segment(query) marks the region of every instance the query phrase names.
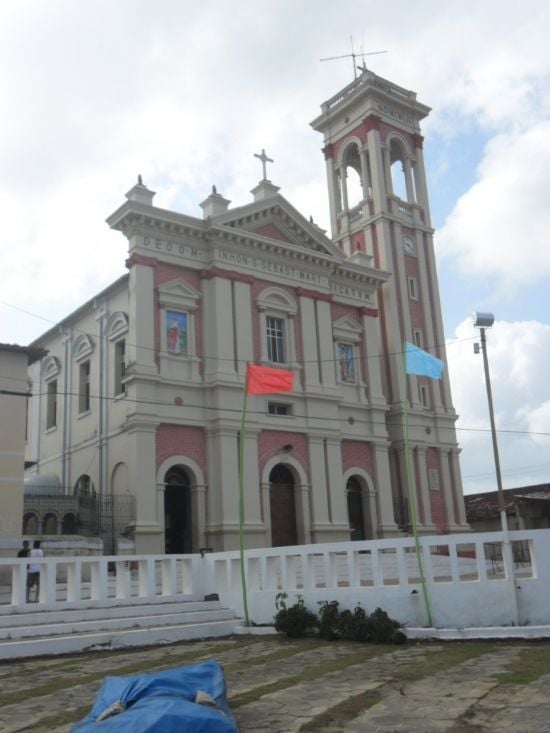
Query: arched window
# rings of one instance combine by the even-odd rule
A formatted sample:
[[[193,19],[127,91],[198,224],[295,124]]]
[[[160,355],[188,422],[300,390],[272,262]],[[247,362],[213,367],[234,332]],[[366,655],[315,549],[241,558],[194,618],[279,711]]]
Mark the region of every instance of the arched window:
[[[24,515],[23,520],[23,535],[34,535],[38,533],[38,519],[36,513],[29,512]]]
[[[68,513],[63,516],[62,523],[62,535],[77,534],[77,516],[73,513]]]
[[[96,492],[93,483],[88,475],[81,475],[77,481],[75,485],[74,491],[74,495],[78,496],[85,497],[95,496]]]
[[[404,201],[408,201],[405,172],[405,153],[401,144],[396,139],[392,139],[390,146],[390,157],[391,175],[393,194]]]
[[[52,513],[46,513],[43,520],[42,534],[53,535],[57,534],[58,524],[58,520],[56,515]]]
[[[361,174],[361,164],[359,150],[357,144],[349,144],[344,153],[343,162],[345,173],[345,180],[341,183],[346,186],[348,206],[351,209],[358,205],[365,197],[363,189]]]

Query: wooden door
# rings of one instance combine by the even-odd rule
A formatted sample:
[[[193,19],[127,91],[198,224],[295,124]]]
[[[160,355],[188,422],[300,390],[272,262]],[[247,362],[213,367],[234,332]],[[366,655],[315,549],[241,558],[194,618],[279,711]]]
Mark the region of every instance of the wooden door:
[[[283,466],[279,465],[274,468],[270,475],[270,507],[272,547],[278,547],[298,544],[296,520],[295,493],[294,481],[291,472]]]

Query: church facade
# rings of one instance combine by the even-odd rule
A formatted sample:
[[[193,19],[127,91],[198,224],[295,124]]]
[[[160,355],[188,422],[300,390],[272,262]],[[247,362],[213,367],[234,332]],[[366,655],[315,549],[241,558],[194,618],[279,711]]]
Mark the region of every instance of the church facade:
[[[323,135],[331,215],[332,239],[295,209],[269,180],[264,175],[248,204],[235,208],[214,189],[202,204],[202,220],[153,205],[154,193],[139,180],[107,222],[129,240],[128,273],[33,343],[49,353],[32,371],[29,456],[36,474],[56,476],[65,494],[135,496],[135,513],[130,524],[138,552],[197,552],[200,548],[233,549],[238,546],[239,451],[243,440],[246,547],[274,546],[394,536],[410,527],[403,417],[406,402],[419,528],[422,533],[467,531],[462,492],[453,408],[447,371],[440,382],[403,374],[403,341],[411,341],[446,362],[420,127],[429,109],[416,100],[416,95],[367,71],[324,105],[312,127]],[[293,393],[249,397],[245,434],[240,431],[245,375],[248,362],[295,371]]]

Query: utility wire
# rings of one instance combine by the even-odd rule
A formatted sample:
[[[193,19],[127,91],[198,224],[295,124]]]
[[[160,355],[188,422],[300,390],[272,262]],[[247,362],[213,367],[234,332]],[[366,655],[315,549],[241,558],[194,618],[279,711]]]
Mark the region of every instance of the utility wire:
[[[119,401],[135,404],[152,405],[158,407],[171,407],[188,408],[206,411],[217,412],[222,411],[241,415],[240,408],[223,407],[193,404],[184,402],[180,407],[172,402],[155,400],[141,400],[118,395],[114,396],[90,395],[90,399],[99,400],[106,400],[112,403]],[[531,431],[508,428],[497,429],[497,433],[505,435],[550,436],[550,432]],[[315,421],[335,422],[342,423],[346,418],[324,416],[311,416],[306,414],[292,413],[291,417]],[[438,430],[444,430],[477,433],[491,433],[491,428],[477,428],[461,427],[454,424],[448,427],[439,426]],[[46,392],[34,393],[0,389],[0,395],[22,396],[28,398],[41,398],[50,394]],[[354,417],[354,423],[392,427],[387,421],[366,419]],[[57,391],[56,396],[62,397],[79,398],[80,392],[69,392]],[[248,410],[248,415],[260,415],[264,416],[270,414],[263,410]],[[409,427],[424,427],[424,423],[409,422]],[[396,416],[396,426],[400,425],[401,418]],[[276,419],[283,416],[271,415]],[[394,416],[389,416],[390,421]]]

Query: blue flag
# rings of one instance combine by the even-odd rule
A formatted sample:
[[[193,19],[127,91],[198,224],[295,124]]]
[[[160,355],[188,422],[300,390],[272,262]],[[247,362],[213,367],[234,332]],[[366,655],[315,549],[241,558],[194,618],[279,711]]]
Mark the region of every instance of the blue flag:
[[[408,342],[405,342],[405,369],[407,374],[413,374],[428,377],[432,379],[441,379],[443,371],[444,365],[442,361],[423,350]]]

